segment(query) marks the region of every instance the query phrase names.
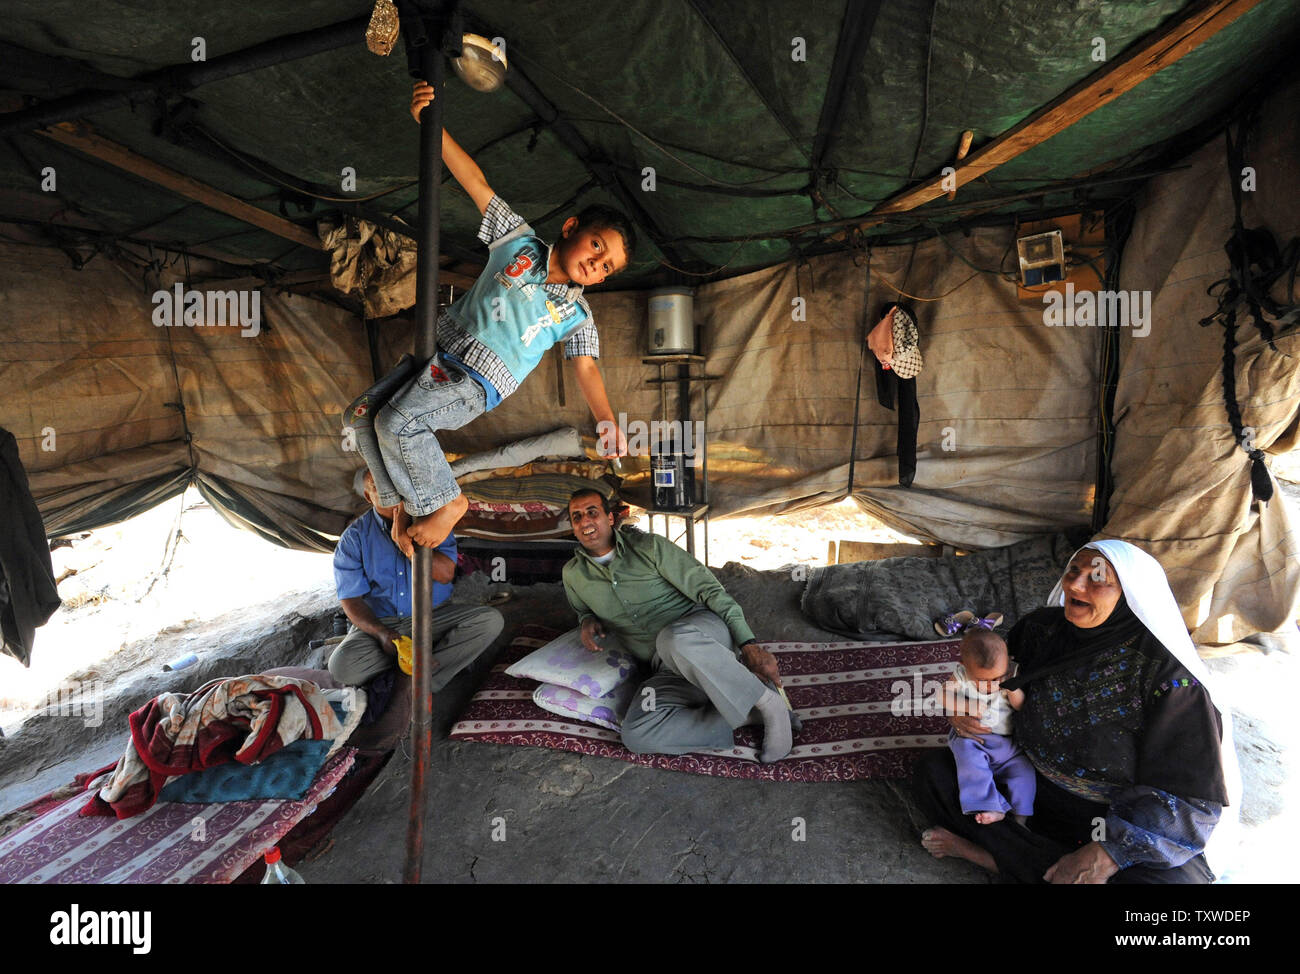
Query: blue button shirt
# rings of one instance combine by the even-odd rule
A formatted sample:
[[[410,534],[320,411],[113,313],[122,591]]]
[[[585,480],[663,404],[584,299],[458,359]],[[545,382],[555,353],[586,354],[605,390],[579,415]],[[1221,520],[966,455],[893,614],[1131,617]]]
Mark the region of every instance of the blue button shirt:
[[[333,565],[337,594],[340,599],[362,597],[377,617],[412,617],[412,607],[410,577],[411,563],[392,540],[389,526],[372,508],[347,527],[337,543],[333,558]],[[451,596],[452,585],[434,581],[432,605],[437,607]],[[457,546],[453,533],[435,551],[457,562]]]

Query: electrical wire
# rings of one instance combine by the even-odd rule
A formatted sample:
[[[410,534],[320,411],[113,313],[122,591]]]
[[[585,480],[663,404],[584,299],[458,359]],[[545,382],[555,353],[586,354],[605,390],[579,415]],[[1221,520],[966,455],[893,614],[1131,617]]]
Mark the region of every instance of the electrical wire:
[[[418,180],[403,183],[395,187],[366,196],[352,197],[338,197],[323,194],[310,189],[294,185],[264,168],[242,152],[233,148],[205,129],[194,127],[194,131],[220,148],[238,162],[270,182],[290,191],[322,201],[336,203],[364,203],[418,184]]]
[[[881,277],[881,282],[892,289],[901,296],[917,301],[924,302],[932,302],[940,300],[950,295],[976,278],[981,273],[977,271],[947,291],[939,295],[932,297],[922,297],[909,293],[885,280]]]
[[[740,182],[718,179],[698,169],[679,157],[670,152],[659,142],[635,126],[612,109],[544,65],[513,48],[513,56],[525,61],[549,75],[557,81],[593,103],[628,129],[649,143],[666,156],[707,181],[714,184],[739,187],[752,185],[775,177],[769,176],[759,180]]]
[[[1004,253],[998,269],[994,270],[979,267],[967,258],[948,241],[947,235],[943,233],[935,226],[927,221],[922,221],[922,225],[933,231],[936,237],[960,260],[976,271],[1005,279],[1009,279],[1007,274],[1001,265],[1005,263],[1006,256],[1014,245],[1014,240]]]
[[[933,0],[931,7],[929,22],[923,91],[923,102],[922,123],[908,177],[909,182],[915,179],[916,168],[927,131],[930,111],[930,85],[931,63],[936,14],[939,0]]]
[[[790,174],[802,177],[805,182],[802,186],[780,189],[758,189],[749,187],[709,186],[677,179],[661,174],[656,177],[659,182],[693,191],[758,199],[780,199],[807,195],[807,174],[802,171]],[[613,162],[612,166],[622,171],[641,175],[642,169],[637,164]],[[862,202],[874,203],[873,199]]]
[[[659,264],[677,273],[695,277],[711,277],[721,272],[733,262],[747,243],[760,235],[756,233],[739,243],[731,255],[725,263],[707,272],[695,272],[676,267],[661,256],[657,259]]]
[[[807,176],[807,170],[800,168],[785,168],[779,169],[750,162],[742,162],[713,155],[698,148],[683,145],[659,138],[657,143],[683,152],[687,152],[718,163],[738,168],[745,168],[770,173],[771,176],[753,182],[763,182],[770,178],[793,175]],[[624,123],[614,119],[579,116],[565,113],[569,121],[597,125],[620,125]],[[871,175],[894,176],[894,174],[862,172]],[[857,170],[844,170],[857,173]]]

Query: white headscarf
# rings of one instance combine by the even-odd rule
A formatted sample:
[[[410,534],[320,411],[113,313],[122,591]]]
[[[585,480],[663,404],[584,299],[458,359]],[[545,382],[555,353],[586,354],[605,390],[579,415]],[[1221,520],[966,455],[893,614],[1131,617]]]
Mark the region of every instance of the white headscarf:
[[[1118,540],[1097,540],[1082,546],[1099,551],[1115,569],[1126,601],[1136,617],[1167,650],[1204,686],[1221,718],[1222,726],[1221,761],[1229,802],[1213,832],[1206,851],[1207,859],[1222,879],[1235,862],[1237,845],[1240,841],[1239,822],[1242,782],[1233,740],[1231,707],[1226,692],[1214,686],[1214,681],[1192,642],[1162,567],[1154,557],[1130,543]],[[1065,606],[1063,575],[1048,598],[1048,605]]]

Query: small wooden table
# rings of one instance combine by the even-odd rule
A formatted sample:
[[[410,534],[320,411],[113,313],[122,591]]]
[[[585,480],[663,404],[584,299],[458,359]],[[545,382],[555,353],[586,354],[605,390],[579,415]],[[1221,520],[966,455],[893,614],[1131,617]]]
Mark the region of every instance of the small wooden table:
[[[694,557],[695,551],[695,540],[694,529],[696,521],[700,521],[704,528],[704,565],[708,567],[708,526],[709,504],[696,504],[691,507],[678,510],[646,509],[649,533],[655,533],[654,518],[661,515],[664,519],[664,536],[675,543],[678,539],[671,538],[670,518],[682,518],[685,526],[686,551]]]

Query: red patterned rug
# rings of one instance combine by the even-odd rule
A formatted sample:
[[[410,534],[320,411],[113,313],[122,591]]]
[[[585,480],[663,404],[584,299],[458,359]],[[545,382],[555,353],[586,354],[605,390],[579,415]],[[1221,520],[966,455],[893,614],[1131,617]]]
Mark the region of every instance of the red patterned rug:
[[[783,781],[841,781],[909,776],[913,762],[927,749],[946,745],[947,721],[924,704],[958,660],[958,640],[897,644],[768,642],[761,645],[778,657],[786,693],[804,725],[788,758],[768,765],[757,762],[757,728],[739,728],[732,751],[718,754],[634,755],[623,747],[617,733],[595,725],[569,720],[541,710],[531,701],[536,682],[505,675],[505,668],[559,634],[552,630],[526,625],[504,653],[449,735],[452,739],[551,748],[614,758],[641,765],[713,776]]]
[[[35,815],[25,824],[0,838],[0,883],[149,883],[228,883],[245,871],[322,803],[354,763],[356,749],[345,747],[327,760],[302,800],[255,800],[203,805],[159,802],[142,814],[126,819],[77,814],[87,801],[85,791],[59,790],[20,809]]]

